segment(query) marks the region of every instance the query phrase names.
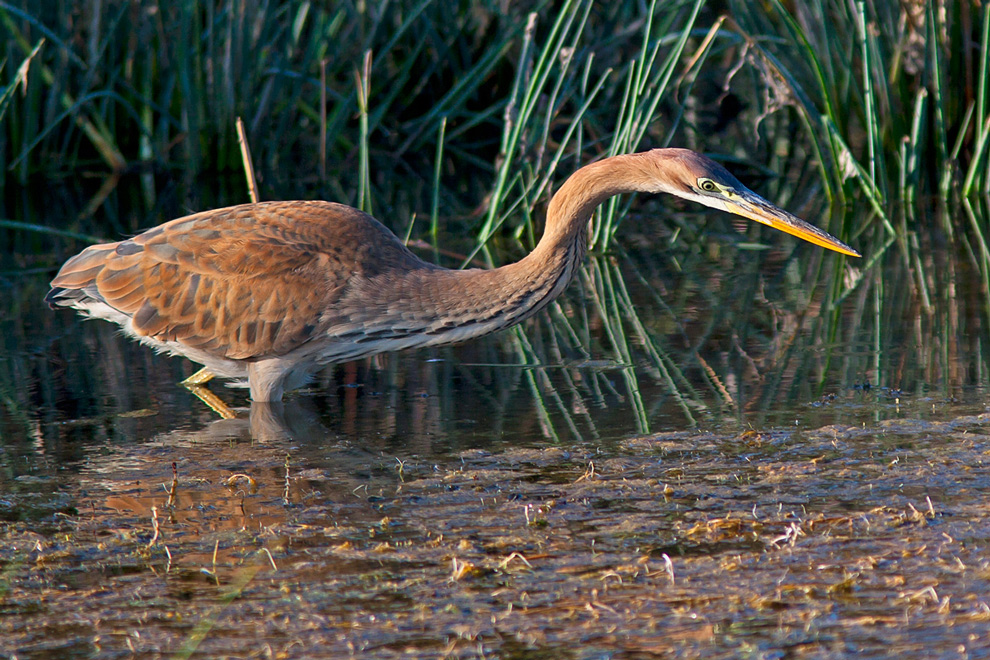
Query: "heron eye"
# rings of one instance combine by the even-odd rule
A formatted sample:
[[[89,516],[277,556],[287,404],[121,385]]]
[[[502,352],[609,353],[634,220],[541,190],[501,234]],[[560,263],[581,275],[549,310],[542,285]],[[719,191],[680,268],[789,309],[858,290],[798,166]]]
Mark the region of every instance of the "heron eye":
[[[699,182],[700,189],[706,192],[715,192],[718,190],[718,186],[710,179],[700,179]]]

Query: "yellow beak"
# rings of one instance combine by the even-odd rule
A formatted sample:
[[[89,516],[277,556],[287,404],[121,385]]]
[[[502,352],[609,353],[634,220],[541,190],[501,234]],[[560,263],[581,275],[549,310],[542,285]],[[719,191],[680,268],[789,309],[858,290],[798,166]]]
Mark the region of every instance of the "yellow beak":
[[[726,210],[741,216],[795,236],[816,245],[853,257],[861,257],[860,253],[831,235],[815,226],[775,206],[748,189],[731,198],[725,200]]]

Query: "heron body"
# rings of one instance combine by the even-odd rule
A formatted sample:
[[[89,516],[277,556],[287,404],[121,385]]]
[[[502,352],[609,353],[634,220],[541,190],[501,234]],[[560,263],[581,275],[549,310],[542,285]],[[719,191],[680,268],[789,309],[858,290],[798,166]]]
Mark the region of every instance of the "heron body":
[[[562,186],[549,203],[543,237],[534,250],[520,261],[494,269],[449,270],[421,260],[374,217],[342,204],[317,201],[261,202],[208,211],[173,220],[125,241],[91,246],[67,261],[54,279],[45,301],[117,323],[128,335],[160,351],[185,356],[220,377],[247,380],[254,401],[280,401],[285,391],[301,386],[321,365],[348,361],[383,352],[460,342],[507,328],[535,314],[558,296],[572,279],[585,253],[588,221],[597,206],[614,195],[632,192],[669,193],[747,217],[848,255],[859,256],[851,247],[757,196],[714,161],[687,149],[659,149],[603,159],[577,170]]]

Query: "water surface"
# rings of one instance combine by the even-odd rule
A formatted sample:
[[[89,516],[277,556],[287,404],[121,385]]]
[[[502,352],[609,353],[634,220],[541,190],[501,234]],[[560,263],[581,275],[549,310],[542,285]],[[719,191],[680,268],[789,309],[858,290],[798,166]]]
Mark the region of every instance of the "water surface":
[[[17,658],[159,656],[196,652],[223,655],[434,657],[650,657],[676,653],[714,657],[832,657],[856,653],[923,658],[990,655],[986,510],[990,493],[984,295],[960,262],[924,270],[934,291],[954,290],[920,307],[904,282],[904,262],[893,251],[873,270],[785,240],[756,251],[715,230],[708,254],[655,249],[670,233],[643,217],[628,218],[619,250],[593,257],[562,303],[523,328],[457,347],[392,355],[334,367],[280,406],[250,406],[243,391],[212,385],[239,417],[224,421],[175,383],[197,368],[184,360],[159,356],[123,338],[112,326],[42,305],[51,273],[30,263],[6,272],[0,311],[0,397],[0,653]],[[822,292],[834,276],[865,279],[840,302]]]

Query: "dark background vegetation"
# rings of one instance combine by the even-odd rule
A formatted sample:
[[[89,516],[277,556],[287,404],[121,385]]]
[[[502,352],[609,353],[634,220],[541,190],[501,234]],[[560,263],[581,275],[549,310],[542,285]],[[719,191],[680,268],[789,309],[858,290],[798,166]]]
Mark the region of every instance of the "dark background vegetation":
[[[703,382],[716,394],[731,371],[757,368],[767,402],[779,397],[778,383],[802,383],[789,396],[822,395],[835,347],[861,344],[881,352],[871,364],[846,365],[837,382],[940,383],[947,387],[985,382],[990,266],[984,193],[988,189],[987,8],[970,1],[652,2],[255,2],[224,0],[209,2],[5,0],[0,3],[0,87],[0,266],[10,274],[49,273],[68,255],[96,238],[113,239],[190,212],[249,200],[234,122],[243,117],[262,199],[327,198],[370,210],[398,234],[436,246],[432,257],[451,267],[472,260],[494,265],[518,258],[538,240],[546,201],[565,176],[585,162],[613,153],[669,145],[690,147],[717,157],[754,189],[854,245],[865,259],[847,260],[752,227],[733,229],[722,215],[689,216],[672,200],[616,200],[604,206],[594,224],[592,254],[620,255],[624,277],[649,286],[648,304],[609,305],[657,366],[676,367],[668,382]],[[673,340],[671,358],[652,348],[659,335]],[[636,360],[610,335],[618,361]],[[905,378],[905,364],[922,365],[922,376]],[[661,317],[644,320],[636,315],[659,306]],[[584,284],[607,276],[597,263]],[[616,293],[611,280],[589,291]],[[635,229],[615,231],[627,217]],[[551,335],[569,333],[551,321]]]
[[[517,168],[535,159],[534,150],[550,148],[572,122],[580,120],[583,142],[569,144],[564,174],[579,163],[601,156],[613,142],[619,109],[631,103],[625,95],[630,70],[641,65],[646,22],[653,21],[647,48],[659,43],[661,62],[685,31],[689,34],[638,148],[678,143],[754,164],[771,164],[770,154],[816,159],[820,185],[834,202],[873,201],[890,217],[895,203],[909,195],[957,192],[974,172],[973,190],[987,187],[982,155],[986,118],[984,14],[978,2],[659,2],[655,3],[507,2],[201,2],[20,0],[0,2],[5,116],[0,127],[0,179],[7,218],[12,217],[23,189],[36,190],[58,181],[89,181],[77,193],[94,195],[107,175],[153,175],[155,193],[180,185],[185,202],[210,193],[189,191],[193,183],[243,170],[234,129],[236,117],[244,118],[264,198],[327,197],[359,204],[360,177],[368,175],[371,199],[398,223],[429,207],[439,124],[445,118],[444,163],[440,178],[443,214],[460,218],[482,204],[504,151],[502,134],[518,106],[518,86],[532,86],[552,106],[538,109],[550,135],[544,143],[535,125],[520,137]],[[530,76],[560,17],[573,15],[583,28],[548,54],[573,63],[541,87]],[[112,203],[81,229],[111,233],[122,211]],[[591,84],[609,68],[612,72],[586,112],[577,112]],[[362,128],[359,88],[367,87],[367,126]],[[25,76],[17,69],[40,43]],[[366,172],[359,166],[362,145],[369,151]],[[94,214],[105,199],[96,198],[87,211]],[[530,44],[526,25],[534,13]]]

